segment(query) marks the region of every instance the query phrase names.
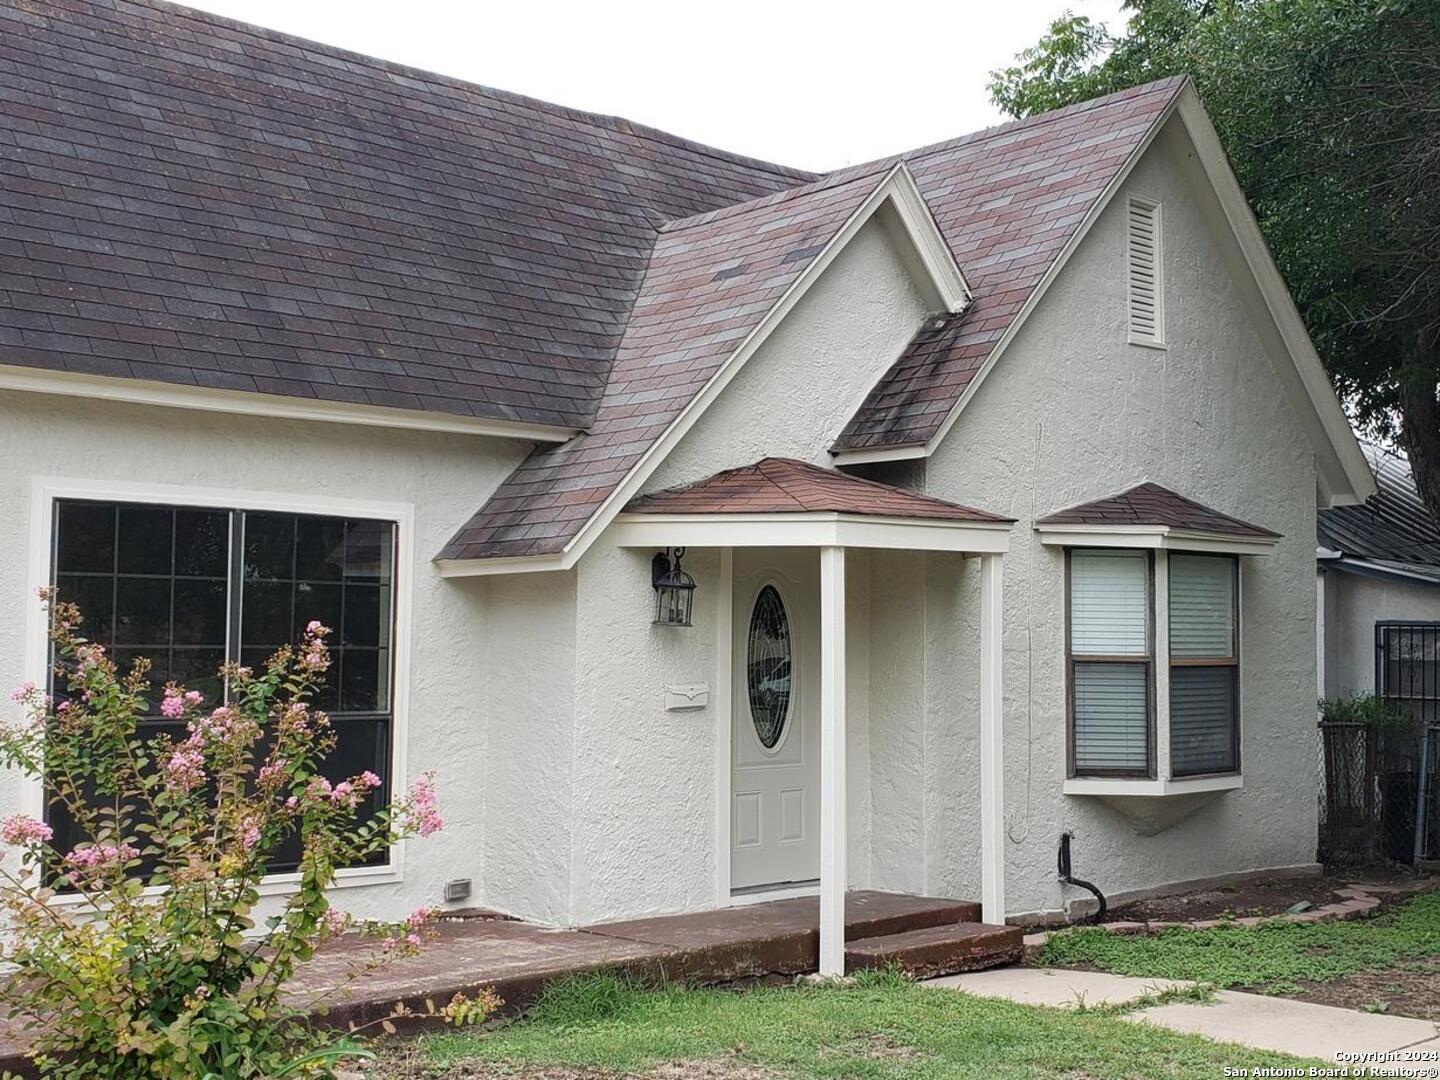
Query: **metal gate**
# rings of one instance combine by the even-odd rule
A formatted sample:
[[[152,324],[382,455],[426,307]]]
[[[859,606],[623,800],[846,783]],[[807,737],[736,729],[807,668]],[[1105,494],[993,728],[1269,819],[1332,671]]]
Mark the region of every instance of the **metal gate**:
[[[1376,624],[1376,689],[1381,699],[1404,708],[1411,718],[1411,723],[1380,728],[1376,749],[1376,768],[1379,780],[1382,854],[1389,860],[1403,862],[1440,858],[1440,622],[1381,622]]]

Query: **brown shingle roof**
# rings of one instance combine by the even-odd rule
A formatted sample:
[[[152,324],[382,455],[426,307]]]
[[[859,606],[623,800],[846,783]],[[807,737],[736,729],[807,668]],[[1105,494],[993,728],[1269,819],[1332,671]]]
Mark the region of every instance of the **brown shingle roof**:
[[[47,0],[0,6],[0,363],[481,417],[581,427],[593,418],[661,223],[805,183],[813,174],[745,159],[630,124],[468,84],[153,0]]]
[[[823,176],[739,157],[628,123],[526,99],[152,0],[53,0],[0,7],[0,364],[583,428],[574,440],[530,456],[441,554],[452,559],[561,551],[898,159]],[[1079,224],[1180,91],[1181,80],[1168,80],[904,155],[976,297],[964,316],[925,326],[839,437],[843,449],[912,444],[932,436]]]
[[[1279,538],[1280,534],[1215,510],[1154,483],[1144,483],[1119,494],[1062,510],[1037,520],[1036,525],[1152,525],[1229,537]]]
[[[687,404],[750,334],[752,330],[880,182],[884,173],[853,176],[845,182],[826,181],[725,211],[675,223],[661,233],[599,409],[590,430],[562,445],[536,449],[439,555],[442,560],[545,554],[561,551]]]
[[[719,473],[699,482],[638,497],[628,504],[626,511],[661,514],[742,514],[816,512],[1009,524],[1011,519],[788,458],[766,458],[752,465]]]
[[[1185,85],[1184,78],[1172,78],[981,132],[903,156],[975,294],[971,307],[938,330],[928,325],[872,391],[836,441],[836,451],[924,444],[934,435],[1103,192],[1144,141]]]

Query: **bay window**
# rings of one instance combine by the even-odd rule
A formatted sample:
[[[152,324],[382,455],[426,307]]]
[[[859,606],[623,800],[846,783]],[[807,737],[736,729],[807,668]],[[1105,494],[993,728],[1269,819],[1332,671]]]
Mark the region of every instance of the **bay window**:
[[[84,619],[81,634],[105,646],[124,672],[137,656],[151,659],[151,713],[140,722],[142,738],[166,732],[184,738],[182,729],[159,714],[160,689],[171,680],[201,691],[212,705],[224,702],[226,690],[216,671],[227,660],[258,668],[278,647],[298,640],[306,624],[315,619],[331,627],[332,665],[314,705],[328,713],[338,742],[322,769],[334,782],[369,769],[383,780],[361,808],[362,816],[385,806],[389,798],[393,706],[391,689],[395,531],[394,522],[303,514],[62,499],[54,503],[52,580],[60,598],[80,605]],[[62,806],[51,806],[48,816],[61,851],[74,845]],[[274,871],[294,869],[299,847],[271,863]]]
[[[1067,550],[1067,636],[1069,740],[1069,776],[1076,778],[1184,779],[1239,773],[1239,567],[1235,555],[1104,547]]]

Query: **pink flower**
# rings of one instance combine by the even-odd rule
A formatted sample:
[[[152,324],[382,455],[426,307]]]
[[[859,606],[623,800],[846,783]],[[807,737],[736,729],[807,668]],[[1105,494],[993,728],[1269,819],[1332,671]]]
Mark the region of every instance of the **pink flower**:
[[[186,704],[193,707],[197,707],[204,703],[204,697],[201,692],[194,690],[189,690],[184,693],[183,697]]]
[[[177,792],[188,793],[198,789],[205,781],[206,777],[203,752],[190,739],[171,755],[165,765],[166,778],[170,787]]]
[[[418,933],[412,932],[405,935],[405,943],[413,947],[419,947],[422,943],[422,938]]]
[[[17,845],[49,841],[53,835],[51,827],[40,821],[24,815],[13,815],[5,819],[0,825],[0,837],[6,844]]]
[[[305,634],[310,637],[322,637],[327,635],[332,631],[318,620],[311,620],[306,627]]]
[[[433,773],[427,772],[415,779],[402,805],[401,820],[405,828],[414,830],[420,837],[427,837],[443,828],[443,820],[438,812]]]
[[[168,719],[179,719],[184,715],[186,703],[183,693],[180,689],[172,684],[166,687],[161,705],[161,714]]]
[[[27,681],[14,689],[10,695],[11,701],[17,704],[27,703],[36,693],[37,689],[34,683]]]
[[[77,848],[65,856],[65,861],[79,870],[86,871],[98,871],[114,865],[123,864],[139,856],[139,851],[129,844],[123,842],[117,845],[105,844],[96,844],[82,848]]]
[[[361,774],[358,779],[358,783],[370,789],[381,787],[382,780],[373,772],[368,770]]]
[[[407,926],[413,931],[421,930],[439,913],[438,909],[429,907],[420,907],[411,913],[406,920]]]
[[[326,911],[325,919],[326,929],[330,935],[337,936],[345,931],[349,924],[349,916],[332,908]]]
[[[242,847],[247,851],[252,850],[260,840],[261,832],[257,825],[250,823],[243,830],[241,836]]]

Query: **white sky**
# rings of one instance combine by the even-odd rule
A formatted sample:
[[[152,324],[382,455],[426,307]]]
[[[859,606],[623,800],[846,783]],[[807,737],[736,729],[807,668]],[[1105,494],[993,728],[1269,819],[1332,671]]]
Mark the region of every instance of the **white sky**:
[[[701,4],[679,0],[529,0],[186,0],[191,6],[413,66],[595,112],[615,114],[731,151],[816,170],[835,168],[953,137],[1002,121],[984,91],[988,73],[1036,41],[1051,20],[1068,8],[1121,29],[1120,0],[883,0],[879,3],[738,0]]]

